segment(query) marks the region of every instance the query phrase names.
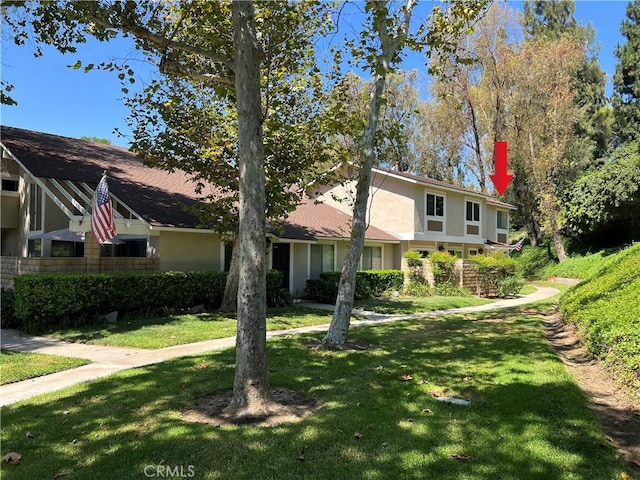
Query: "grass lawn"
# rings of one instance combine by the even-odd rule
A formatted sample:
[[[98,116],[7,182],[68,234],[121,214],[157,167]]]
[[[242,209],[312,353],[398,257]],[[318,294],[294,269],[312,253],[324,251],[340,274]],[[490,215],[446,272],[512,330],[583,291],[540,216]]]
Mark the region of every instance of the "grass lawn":
[[[0,385],[20,381],[45,375],[91,363],[89,360],[78,358],[71,358],[45,354],[16,352],[12,351],[2,350],[0,353]]]
[[[474,297],[457,297],[435,296],[433,297],[384,298],[355,301],[354,308],[370,311],[382,314],[410,314],[422,312],[426,312],[486,304],[493,301]]]
[[[556,300],[485,314],[449,315],[442,318],[413,320],[357,328],[351,332],[353,339],[372,343],[372,350],[353,352],[331,352],[308,349],[309,335],[281,337],[269,341],[270,384],[308,393],[323,403],[319,412],[300,423],[268,428],[219,426],[183,422],[182,414],[196,399],[232,388],[234,352],[230,349],[130,370],[2,409],[2,454],[13,450],[24,456],[18,467],[2,463],[2,479],[13,480],[51,478],[66,472],[68,479],[142,479],[159,467],[200,479],[435,479],[441,480],[502,479],[538,480],[621,479],[625,468],[597,425],[585,397],[545,339],[540,316]],[[444,394],[472,400],[471,406],[452,405],[437,401],[432,394]]]
[[[50,333],[47,337],[73,342],[147,349],[153,349],[219,338],[235,336],[237,322],[234,314],[212,314],[180,315],[164,317],[154,317],[125,320],[112,324],[91,325]],[[331,312],[296,306],[269,309],[267,315],[267,330],[286,329],[310,325],[327,324],[331,322]]]

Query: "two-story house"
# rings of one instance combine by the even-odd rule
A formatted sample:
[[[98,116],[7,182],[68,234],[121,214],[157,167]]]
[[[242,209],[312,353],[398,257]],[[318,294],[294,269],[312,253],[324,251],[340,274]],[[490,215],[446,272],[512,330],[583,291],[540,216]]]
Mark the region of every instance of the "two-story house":
[[[487,251],[487,240],[507,244],[509,236],[509,212],[516,208],[489,196],[436,180],[393,170],[374,168],[369,194],[368,219],[371,224],[402,239],[400,250],[395,255],[411,249],[422,252],[425,257],[432,251],[447,251],[461,258]],[[341,185],[322,189],[320,199],[325,203],[345,212],[350,212],[355,193],[355,180]]]

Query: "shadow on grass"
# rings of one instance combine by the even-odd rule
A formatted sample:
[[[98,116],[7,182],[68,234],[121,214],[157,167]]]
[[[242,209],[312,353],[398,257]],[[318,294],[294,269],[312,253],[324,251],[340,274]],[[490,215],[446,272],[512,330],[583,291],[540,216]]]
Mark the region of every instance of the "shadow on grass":
[[[52,478],[58,472],[69,472],[69,478],[105,480],[144,478],[157,467],[178,468],[198,479],[334,479],[562,479],[621,478],[622,469],[597,426],[584,396],[545,341],[539,318],[524,315],[516,308],[507,315],[465,315],[356,328],[352,336],[376,346],[373,350],[358,352],[335,352],[306,349],[310,335],[277,338],[269,342],[269,365],[271,385],[298,390],[318,399],[324,404],[317,414],[300,423],[270,428],[220,427],[183,422],[181,413],[197,399],[229,389],[233,381],[234,352],[230,350],[176,360],[111,376],[54,396],[50,401],[38,400],[3,409],[2,449],[23,454],[21,466],[2,465],[2,479]],[[458,395],[474,401],[469,408],[438,402],[432,393]]]

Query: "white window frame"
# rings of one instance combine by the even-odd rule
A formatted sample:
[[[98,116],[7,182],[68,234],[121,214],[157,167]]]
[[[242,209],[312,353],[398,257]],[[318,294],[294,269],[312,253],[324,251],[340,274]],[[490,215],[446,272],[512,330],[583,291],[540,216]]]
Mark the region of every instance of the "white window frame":
[[[497,238],[497,234],[506,234],[507,238],[508,238],[510,223],[510,216],[508,211],[506,210],[505,210],[500,209],[496,210],[496,240]],[[499,227],[498,219],[498,215],[500,211],[501,212],[505,215],[506,215],[507,221],[507,227],[506,229],[502,228]]]
[[[464,232],[465,236],[480,237],[482,233],[482,202],[476,199],[468,197],[465,197],[464,210]],[[478,220],[473,219],[468,221],[467,216],[467,209],[470,202],[473,206],[478,205]],[[468,226],[478,226],[478,234],[469,234],[467,230]],[[475,211],[475,207],[472,207],[472,217],[474,217]]]
[[[424,230],[425,234],[442,235],[446,235],[446,218],[447,202],[447,198],[445,193],[427,190],[426,189],[424,195],[425,219]],[[428,224],[429,220],[442,222],[443,227],[441,232],[437,231],[433,231],[428,229]],[[428,195],[434,195],[434,215],[428,215]],[[436,212],[437,197],[441,197],[443,200],[442,204],[443,208],[442,216],[435,214]]]

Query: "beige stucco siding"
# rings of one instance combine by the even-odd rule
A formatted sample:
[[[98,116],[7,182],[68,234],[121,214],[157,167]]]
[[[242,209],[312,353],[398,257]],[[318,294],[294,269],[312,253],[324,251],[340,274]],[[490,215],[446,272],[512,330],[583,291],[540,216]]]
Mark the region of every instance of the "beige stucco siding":
[[[414,227],[415,203],[414,196],[415,186],[404,181],[386,176],[373,174],[372,185],[370,192],[369,211],[368,212],[370,223],[383,230],[390,232],[400,232],[405,233],[412,232]]]
[[[197,233],[162,231],[158,242],[160,261],[160,271],[217,271],[221,269],[220,249],[221,250],[219,237],[211,233]]]
[[[491,205],[487,205],[486,209],[487,213],[484,223],[485,229],[485,237],[493,240],[497,239],[496,233],[497,221],[497,208]]]
[[[449,236],[464,236],[465,205],[465,195],[451,192],[447,192],[446,197],[446,234]]]

